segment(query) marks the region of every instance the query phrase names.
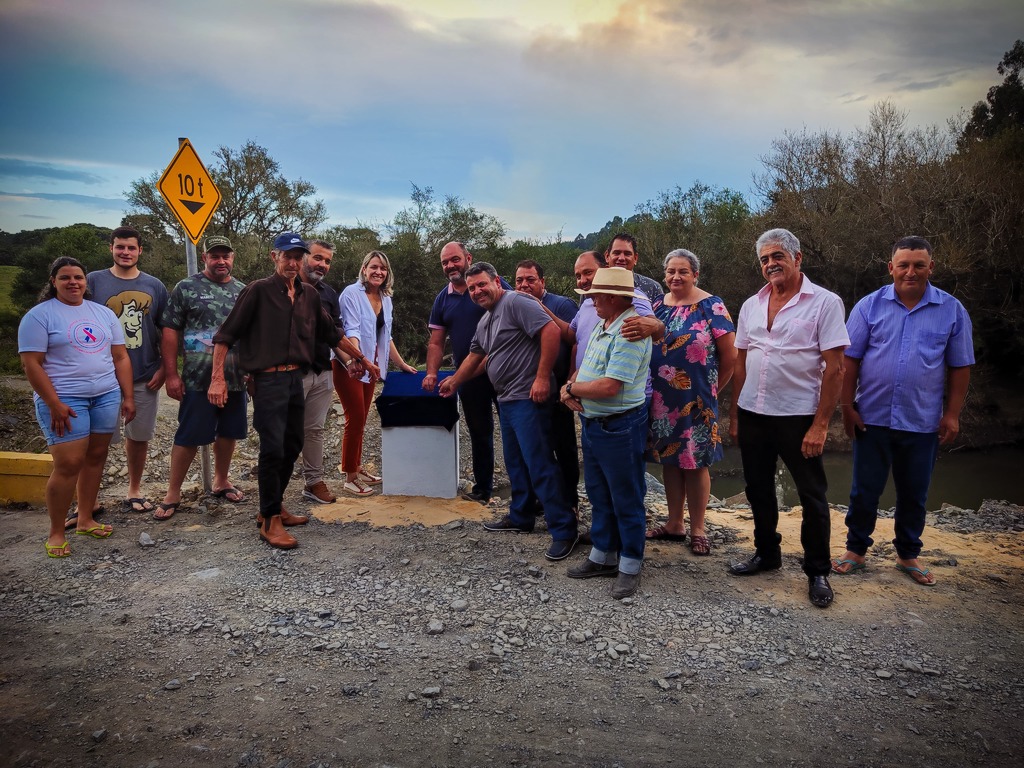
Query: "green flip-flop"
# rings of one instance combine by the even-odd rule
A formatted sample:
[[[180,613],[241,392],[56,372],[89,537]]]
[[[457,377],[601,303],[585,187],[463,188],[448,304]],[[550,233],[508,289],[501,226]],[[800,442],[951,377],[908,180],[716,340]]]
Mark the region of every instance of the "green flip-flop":
[[[866,569],[866,563],[844,558],[839,560],[831,560],[831,566],[832,572],[838,575],[848,575],[858,571]],[[851,566],[848,570],[841,571],[837,569],[839,566],[847,564]]]
[[[897,563],[895,567],[900,571],[904,573],[916,583],[922,586],[931,587],[935,586],[936,582],[933,577],[931,581],[921,579],[927,579],[930,575],[930,570],[911,566],[907,566]]]

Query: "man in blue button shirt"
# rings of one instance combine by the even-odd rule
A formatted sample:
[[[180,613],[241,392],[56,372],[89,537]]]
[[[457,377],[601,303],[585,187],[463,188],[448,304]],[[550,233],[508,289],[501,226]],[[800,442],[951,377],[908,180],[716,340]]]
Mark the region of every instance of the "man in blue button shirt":
[[[918,562],[925,522],[927,494],[939,444],[950,444],[959,433],[959,417],[968,390],[970,367],[974,362],[971,321],[960,301],[928,282],[934,268],[931,244],[923,237],[909,236],[896,241],[888,267],[894,282],[863,298],[852,310],[846,326],[852,343],[845,351],[845,371],[841,399],[845,430],[854,441],[854,470],[848,518],[847,552],[831,566],[836,573],[847,574],[864,568],[867,549],[872,545],[878,502],[891,470],[896,488],[895,535],[896,567],[920,585],[933,586],[936,578]]]

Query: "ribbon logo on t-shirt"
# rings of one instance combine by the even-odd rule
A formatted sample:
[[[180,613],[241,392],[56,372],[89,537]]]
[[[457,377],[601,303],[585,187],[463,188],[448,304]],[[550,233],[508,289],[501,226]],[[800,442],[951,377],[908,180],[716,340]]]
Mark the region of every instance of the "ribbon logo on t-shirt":
[[[98,328],[92,320],[80,320],[73,323],[69,329],[69,339],[73,347],[84,353],[91,354],[102,351],[108,347],[107,340],[107,335],[102,328]]]

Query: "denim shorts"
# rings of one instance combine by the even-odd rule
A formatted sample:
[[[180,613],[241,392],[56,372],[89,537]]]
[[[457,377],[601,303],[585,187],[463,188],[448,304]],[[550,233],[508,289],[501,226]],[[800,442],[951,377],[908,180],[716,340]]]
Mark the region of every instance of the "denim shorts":
[[[245,391],[229,392],[227,401],[222,408],[209,403],[207,391],[186,391],[183,396],[178,413],[179,426],[173,441],[175,445],[186,447],[196,447],[213,443],[216,437],[238,441],[247,438],[247,395]]]
[[[77,414],[70,419],[71,429],[62,436],[58,436],[51,428],[51,410],[42,399],[37,397],[35,401],[36,418],[48,445],[69,442],[88,438],[90,434],[112,434],[117,426],[121,402],[121,394],[119,389],[114,389],[106,393],[93,397],[60,397],[60,401],[71,408]]]

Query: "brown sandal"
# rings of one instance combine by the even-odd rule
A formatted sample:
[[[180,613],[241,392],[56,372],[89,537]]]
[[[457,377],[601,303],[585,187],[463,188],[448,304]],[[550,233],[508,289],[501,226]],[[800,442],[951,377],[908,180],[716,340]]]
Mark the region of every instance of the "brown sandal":
[[[691,532],[690,539],[690,547],[693,554],[700,556],[709,555],[711,550],[710,540],[705,535],[693,535]]]

